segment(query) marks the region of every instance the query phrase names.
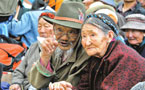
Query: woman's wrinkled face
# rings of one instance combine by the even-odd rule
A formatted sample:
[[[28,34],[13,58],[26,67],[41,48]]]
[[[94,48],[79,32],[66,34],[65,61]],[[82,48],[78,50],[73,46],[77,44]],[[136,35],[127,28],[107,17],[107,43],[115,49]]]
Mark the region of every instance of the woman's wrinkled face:
[[[134,30],[128,29],[129,30],[125,30],[125,34],[127,38],[129,43],[132,45],[138,45],[143,41],[144,33],[138,30]]]
[[[53,34],[53,25],[42,18],[40,18],[38,22],[38,32],[40,37],[45,37],[45,38]]]
[[[108,47],[108,40],[109,40],[102,30],[95,26],[90,24],[84,24],[82,28],[82,34],[81,32],[82,40],[82,44],[85,50],[89,56],[95,56],[100,58],[100,57],[104,56],[105,53]]]
[[[74,47],[75,43],[76,42],[79,35],[79,30],[73,28],[67,27],[61,25],[55,24],[54,27],[54,31],[56,38],[57,39],[59,48],[63,50],[68,50],[73,47]]]

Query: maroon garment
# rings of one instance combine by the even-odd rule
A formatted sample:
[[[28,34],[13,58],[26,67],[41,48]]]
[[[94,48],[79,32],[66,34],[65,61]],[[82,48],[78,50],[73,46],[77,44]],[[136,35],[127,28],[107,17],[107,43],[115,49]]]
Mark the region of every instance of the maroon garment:
[[[139,82],[144,81],[145,81],[145,58],[141,57],[136,51],[122,43],[118,41],[115,41],[111,46],[111,47],[105,56],[100,60],[94,58],[94,59],[90,61],[86,68],[84,70],[82,74],[81,79],[77,88],[73,88],[75,89],[80,90],[130,90],[131,86],[132,87]]]

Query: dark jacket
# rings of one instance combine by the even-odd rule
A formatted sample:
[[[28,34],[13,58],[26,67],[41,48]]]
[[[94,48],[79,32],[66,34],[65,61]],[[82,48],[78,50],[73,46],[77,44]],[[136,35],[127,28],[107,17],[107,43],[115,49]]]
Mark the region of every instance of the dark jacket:
[[[145,9],[142,7],[140,2],[137,2],[137,3],[134,7],[123,13],[122,11],[123,5],[123,3],[119,4],[117,9],[117,13],[118,12],[124,16],[125,16],[136,13],[144,14],[145,16]]]
[[[144,81],[145,79],[145,59],[139,55],[136,51],[122,43],[118,41],[115,41],[111,46],[111,48],[110,48],[102,59],[95,58],[91,60],[84,70],[82,74],[81,79],[77,88],[79,90],[130,90],[130,88],[139,82]]]
[[[135,46],[134,44],[134,46],[130,44],[129,43],[127,40],[125,41],[127,45],[136,50],[139,54],[145,58],[145,36],[142,42],[139,46]]]

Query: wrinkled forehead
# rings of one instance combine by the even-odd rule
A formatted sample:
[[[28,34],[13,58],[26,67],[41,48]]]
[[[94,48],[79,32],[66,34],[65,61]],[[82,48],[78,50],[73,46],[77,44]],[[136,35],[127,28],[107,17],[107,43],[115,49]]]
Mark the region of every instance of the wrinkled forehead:
[[[72,31],[79,32],[80,32],[80,29],[73,28],[61,25],[57,24],[54,24],[53,28],[54,26],[54,30],[62,29],[61,30],[61,31],[66,32]]]

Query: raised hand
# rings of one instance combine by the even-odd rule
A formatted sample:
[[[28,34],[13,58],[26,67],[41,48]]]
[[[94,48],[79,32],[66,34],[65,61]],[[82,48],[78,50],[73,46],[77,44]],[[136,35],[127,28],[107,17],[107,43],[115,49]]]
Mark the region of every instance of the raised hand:
[[[58,45],[58,42],[56,40],[54,35],[50,35],[50,36],[46,38],[42,41],[40,41],[41,51],[40,55],[42,60],[42,61],[45,65],[46,66],[48,62],[49,61],[51,56],[55,50]]]

